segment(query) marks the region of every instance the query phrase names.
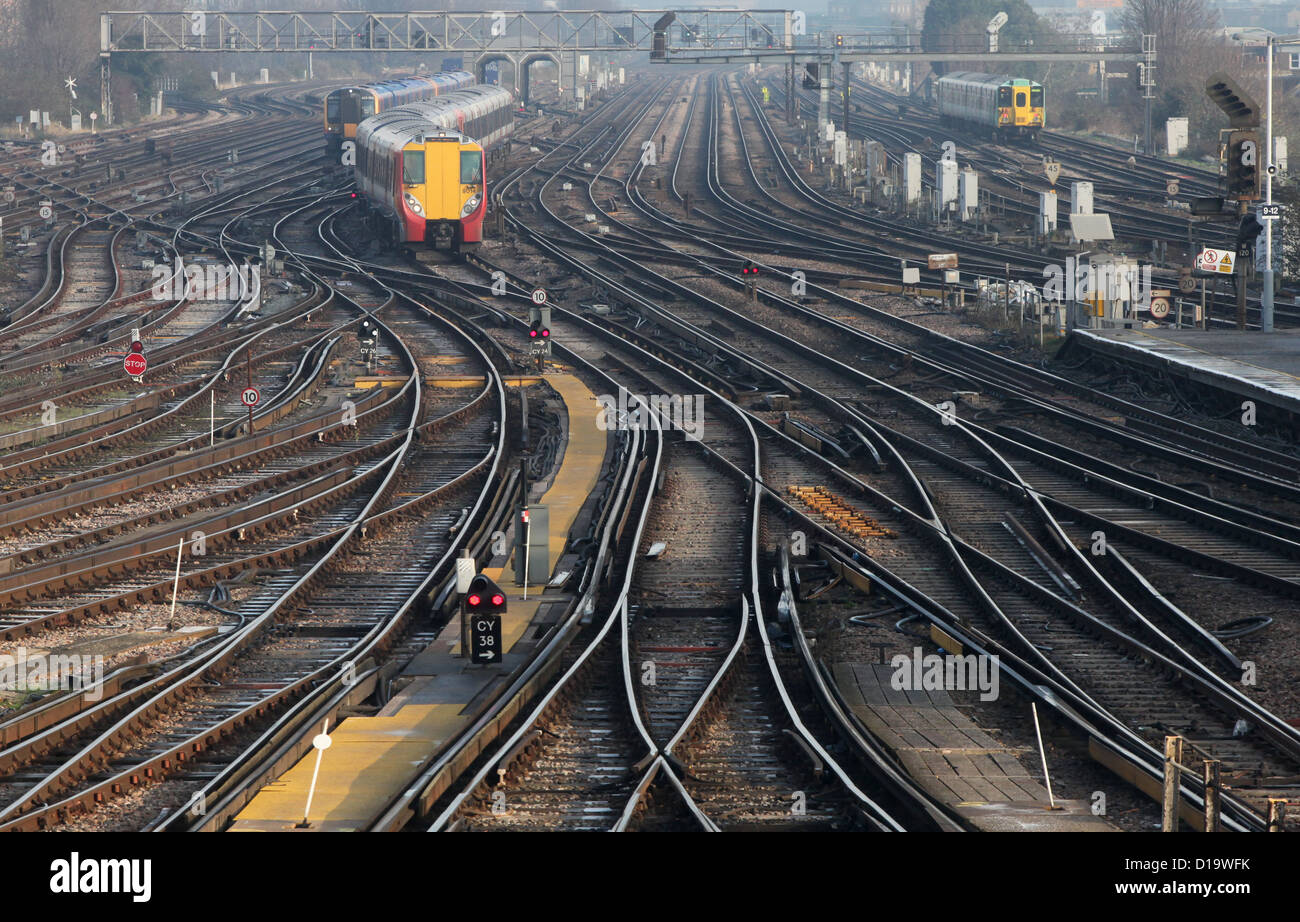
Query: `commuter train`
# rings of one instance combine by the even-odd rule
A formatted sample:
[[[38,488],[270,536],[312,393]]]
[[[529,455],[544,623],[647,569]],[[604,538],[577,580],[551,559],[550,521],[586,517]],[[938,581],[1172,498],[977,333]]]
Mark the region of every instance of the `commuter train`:
[[[942,121],[976,130],[999,142],[1014,139],[1036,141],[1039,133],[1045,126],[1044,89],[1041,84],[1024,78],[968,72],[946,74],[935,82],[939,113]]]
[[[486,180],[487,154],[513,132],[514,102],[512,94],[501,87],[482,85],[459,90],[440,97],[393,108],[364,120],[357,128],[355,174],[358,192],[366,202],[373,231],[394,245],[424,243],[439,248],[469,250],[481,243],[487,193]]]
[[[440,73],[420,75],[365,85],[335,89],[326,95],[324,121],[330,155],[338,154],[342,140],[355,138],[357,126],[364,119],[397,106],[439,96],[474,85],[476,81],[473,74],[463,71],[448,71]]]

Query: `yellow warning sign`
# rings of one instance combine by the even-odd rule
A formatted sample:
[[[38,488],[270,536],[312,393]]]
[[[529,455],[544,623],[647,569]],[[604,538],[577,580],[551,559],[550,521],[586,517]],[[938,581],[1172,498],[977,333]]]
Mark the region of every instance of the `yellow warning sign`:
[[[1218,250],[1206,248],[1200,252],[1196,261],[1196,268],[1201,271],[1232,275],[1235,265],[1235,253],[1229,250]]]

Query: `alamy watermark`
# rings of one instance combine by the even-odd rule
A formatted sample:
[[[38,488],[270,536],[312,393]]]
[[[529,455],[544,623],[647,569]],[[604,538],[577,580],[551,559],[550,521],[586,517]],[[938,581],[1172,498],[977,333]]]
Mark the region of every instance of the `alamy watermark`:
[[[103,655],[89,655],[41,653],[29,655],[26,648],[20,646],[12,653],[0,654],[0,693],[46,693],[58,691],[86,691],[86,700],[98,701],[103,693],[104,659]]]
[[[1150,265],[1117,262],[1080,264],[1072,257],[1068,257],[1064,267],[1058,264],[1049,264],[1043,268],[1042,298],[1046,301],[1088,301],[1100,298],[1106,301],[1123,301],[1144,306],[1150,305],[1152,286]]]
[[[246,262],[242,265],[228,264],[186,264],[178,257],[172,267],[164,263],[154,265],[152,269],[153,284],[151,288],[151,298],[156,301],[233,301],[248,302],[257,298],[261,290],[261,267]]]
[[[900,691],[980,691],[980,701],[997,700],[999,685],[999,658],[995,655],[973,654],[960,655],[946,654],[923,654],[922,648],[914,647],[911,654],[896,654],[889,660],[893,671],[890,681],[892,689]]]
[[[620,386],[618,396],[602,395],[596,398],[601,407],[597,414],[596,423],[600,431],[621,430],[640,430],[650,428],[652,416],[658,416],[661,426],[682,431],[688,441],[700,441],[703,432],[705,395],[632,395],[624,388]]]

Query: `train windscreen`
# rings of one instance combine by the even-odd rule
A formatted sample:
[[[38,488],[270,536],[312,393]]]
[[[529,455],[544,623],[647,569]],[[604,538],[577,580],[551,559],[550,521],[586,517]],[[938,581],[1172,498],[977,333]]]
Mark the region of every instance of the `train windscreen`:
[[[1012,92],[1009,86],[999,87],[998,96],[998,105],[1002,107],[1009,107],[1012,103]]]
[[[461,180],[461,185],[473,185],[482,183],[482,154],[478,151],[462,151],[460,164]]]
[[[329,122],[336,122],[339,120],[340,110],[340,100],[337,91],[328,95],[326,101],[326,117]]]
[[[1036,86],[1031,88],[1031,105],[1036,108],[1043,106],[1043,97],[1044,95],[1042,86]]]
[[[403,169],[403,183],[409,185],[425,183],[425,163],[424,152],[420,150],[403,151],[402,159]]]

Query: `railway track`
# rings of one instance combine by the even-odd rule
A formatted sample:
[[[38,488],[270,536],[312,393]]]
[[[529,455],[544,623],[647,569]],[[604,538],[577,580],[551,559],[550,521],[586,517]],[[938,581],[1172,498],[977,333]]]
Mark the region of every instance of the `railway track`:
[[[746,354],[753,354],[753,350],[751,350],[750,343],[741,343],[745,348],[741,350],[746,352]],[[697,327],[695,329],[695,333],[698,336],[702,336],[702,330]]]

